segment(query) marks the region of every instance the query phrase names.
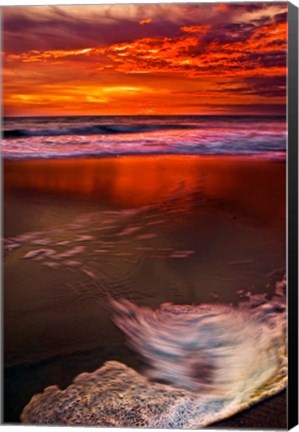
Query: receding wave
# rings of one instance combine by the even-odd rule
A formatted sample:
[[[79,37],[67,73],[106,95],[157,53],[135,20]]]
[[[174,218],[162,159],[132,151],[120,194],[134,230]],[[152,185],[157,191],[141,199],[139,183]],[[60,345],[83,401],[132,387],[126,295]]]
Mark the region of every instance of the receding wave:
[[[21,129],[3,130],[3,138],[8,139],[23,138],[43,136],[48,137],[55,136],[78,135],[102,135],[125,134],[130,134],[146,132],[151,132],[163,130],[193,129],[196,127],[189,125],[159,124],[154,125],[144,124],[137,124],[133,125],[96,125],[80,127],[62,128],[38,129]]]

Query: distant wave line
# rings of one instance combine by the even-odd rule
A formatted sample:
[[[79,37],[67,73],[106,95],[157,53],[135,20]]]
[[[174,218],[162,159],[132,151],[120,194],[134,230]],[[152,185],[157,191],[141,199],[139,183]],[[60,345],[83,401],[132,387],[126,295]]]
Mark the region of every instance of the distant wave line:
[[[3,138],[9,139],[44,136],[53,136],[76,135],[100,135],[123,134],[128,134],[166,130],[195,129],[201,128],[200,126],[190,125],[159,124],[159,125],[140,124],[136,125],[96,125],[80,127],[48,129],[21,129],[3,130]]]

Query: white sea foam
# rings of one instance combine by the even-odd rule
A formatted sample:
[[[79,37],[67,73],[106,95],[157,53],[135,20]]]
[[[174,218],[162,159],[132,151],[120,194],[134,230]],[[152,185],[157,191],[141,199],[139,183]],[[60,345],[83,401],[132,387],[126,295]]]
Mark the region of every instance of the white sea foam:
[[[266,295],[252,295],[248,301],[241,303],[239,307],[217,304],[189,306],[162,304],[158,310],[153,310],[147,307],[139,307],[126,300],[112,300],[112,306],[115,312],[114,321],[127,336],[130,346],[143,356],[149,364],[148,377],[165,381],[179,387],[198,392],[205,392],[217,397],[222,396],[229,397],[234,394],[252,391],[272,377],[281,366],[281,350],[284,345],[285,335],[285,300],[277,295],[283,288],[279,282],[276,288],[275,296],[271,301],[266,299]]]
[[[150,376],[165,380],[170,384],[157,383],[118,362],[111,361],[92,373],[81,373],[67,389],[61,390],[56,386],[47,387],[43,393],[34,396],[24,409],[21,418],[22,422],[28,424],[55,424],[166,428],[199,428],[235,414],[257,402],[282,390],[286,384],[287,375],[285,349],[285,325],[286,321],[285,294],[286,280],[277,283],[273,298],[267,301],[266,296],[256,295],[236,307],[220,305],[202,305],[196,306],[164,304],[156,311],[143,307],[139,307],[125,300],[112,300],[115,322],[127,335],[133,347],[147,359],[151,366]]]

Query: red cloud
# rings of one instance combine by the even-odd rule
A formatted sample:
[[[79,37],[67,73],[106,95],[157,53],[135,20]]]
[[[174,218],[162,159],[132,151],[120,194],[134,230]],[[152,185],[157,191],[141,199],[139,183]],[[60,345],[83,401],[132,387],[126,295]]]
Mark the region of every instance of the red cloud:
[[[225,37],[221,41],[221,35],[213,39],[213,29],[209,33],[208,26],[185,27],[181,29],[195,35],[187,35],[177,38],[144,38],[135,40],[128,44],[124,43],[112,45],[105,50],[107,56],[115,63],[117,70],[128,73],[179,73],[190,77],[203,76],[217,76],[221,75],[237,77],[263,75],[268,76],[286,74],[286,22],[282,23],[266,25],[252,29],[246,38],[242,37],[242,29],[230,42],[226,42]],[[195,29],[199,31],[206,31],[207,39],[203,36],[198,37],[195,33]]]

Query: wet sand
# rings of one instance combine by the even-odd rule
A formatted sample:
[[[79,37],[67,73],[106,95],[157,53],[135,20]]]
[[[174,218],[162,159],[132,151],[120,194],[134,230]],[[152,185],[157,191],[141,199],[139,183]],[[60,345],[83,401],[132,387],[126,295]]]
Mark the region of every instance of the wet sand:
[[[210,428],[214,429],[218,428],[223,429],[255,429],[259,430],[266,429],[270,429],[274,430],[281,429],[286,429],[287,423],[287,399],[286,390],[277,395],[261,402],[253,407],[227,419],[213,424]]]
[[[56,197],[74,197],[94,201],[101,205],[111,206],[119,208],[127,208],[156,203],[176,193],[197,191],[208,201],[212,201],[229,209],[268,225],[283,220],[285,213],[284,201],[285,197],[285,161],[271,161],[261,158],[230,156],[123,156],[118,158],[37,160],[23,161],[4,161],[4,186],[6,192],[14,191],[37,194],[37,193],[50,194]]]
[[[4,238],[10,238],[34,230],[42,231],[70,225],[79,215],[95,212],[119,211],[148,207],[146,216],[159,235],[159,242],[145,233],[143,249],[166,250],[171,246],[186,250],[191,249],[196,252],[185,261],[175,249],[172,260],[162,260],[158,256],[144,256],[137,273],[132,273],[131,263],[115,262],[118,274],[111,286],[119,288],[119,295],[127,296],[141,304],[156,306],[165,301],[187,304],[219,300],[226,303],[238,301],[237,290],[272,293],[275,281],[285,272],[285,162],[246,157],[184,156],[132,156],[97,159],[66,159],[4,162]],[[97,304],[97,293],[88,291],[87,282],[80,281],[82,289],[74,294],[64,288],[67,283],[77,289],[77,275],[63,270],[56,272],[28,260],[22,260],[18,250],[5,257],[4,305],[5,309],[5,422],[18,422],[20,412],[31,396],[50,384],[67,385],[75,375],[85,370],[93,371],[106,360],[115,359],[138,369],[143,365],[125,345],[123,337],[110,323],[110,316],[103,297]],[[250,409],[251,414],[245,413],[221,423],[218,427],[256,427],[261,410],[260,406]],[[283,409],[285,397],[277,396],[262,405],[274,410],[276,400]],[[136,250],[125,245],[118,255],[130,252],[134,259]],[[106,343],[107,334],[114,342],[113,347]],[[275,427],[270,415],[267,427]],[[91,253],[81,258],[84,263],[91,257]],[[281,427],[281,417],[277,419],[276,428]]]

